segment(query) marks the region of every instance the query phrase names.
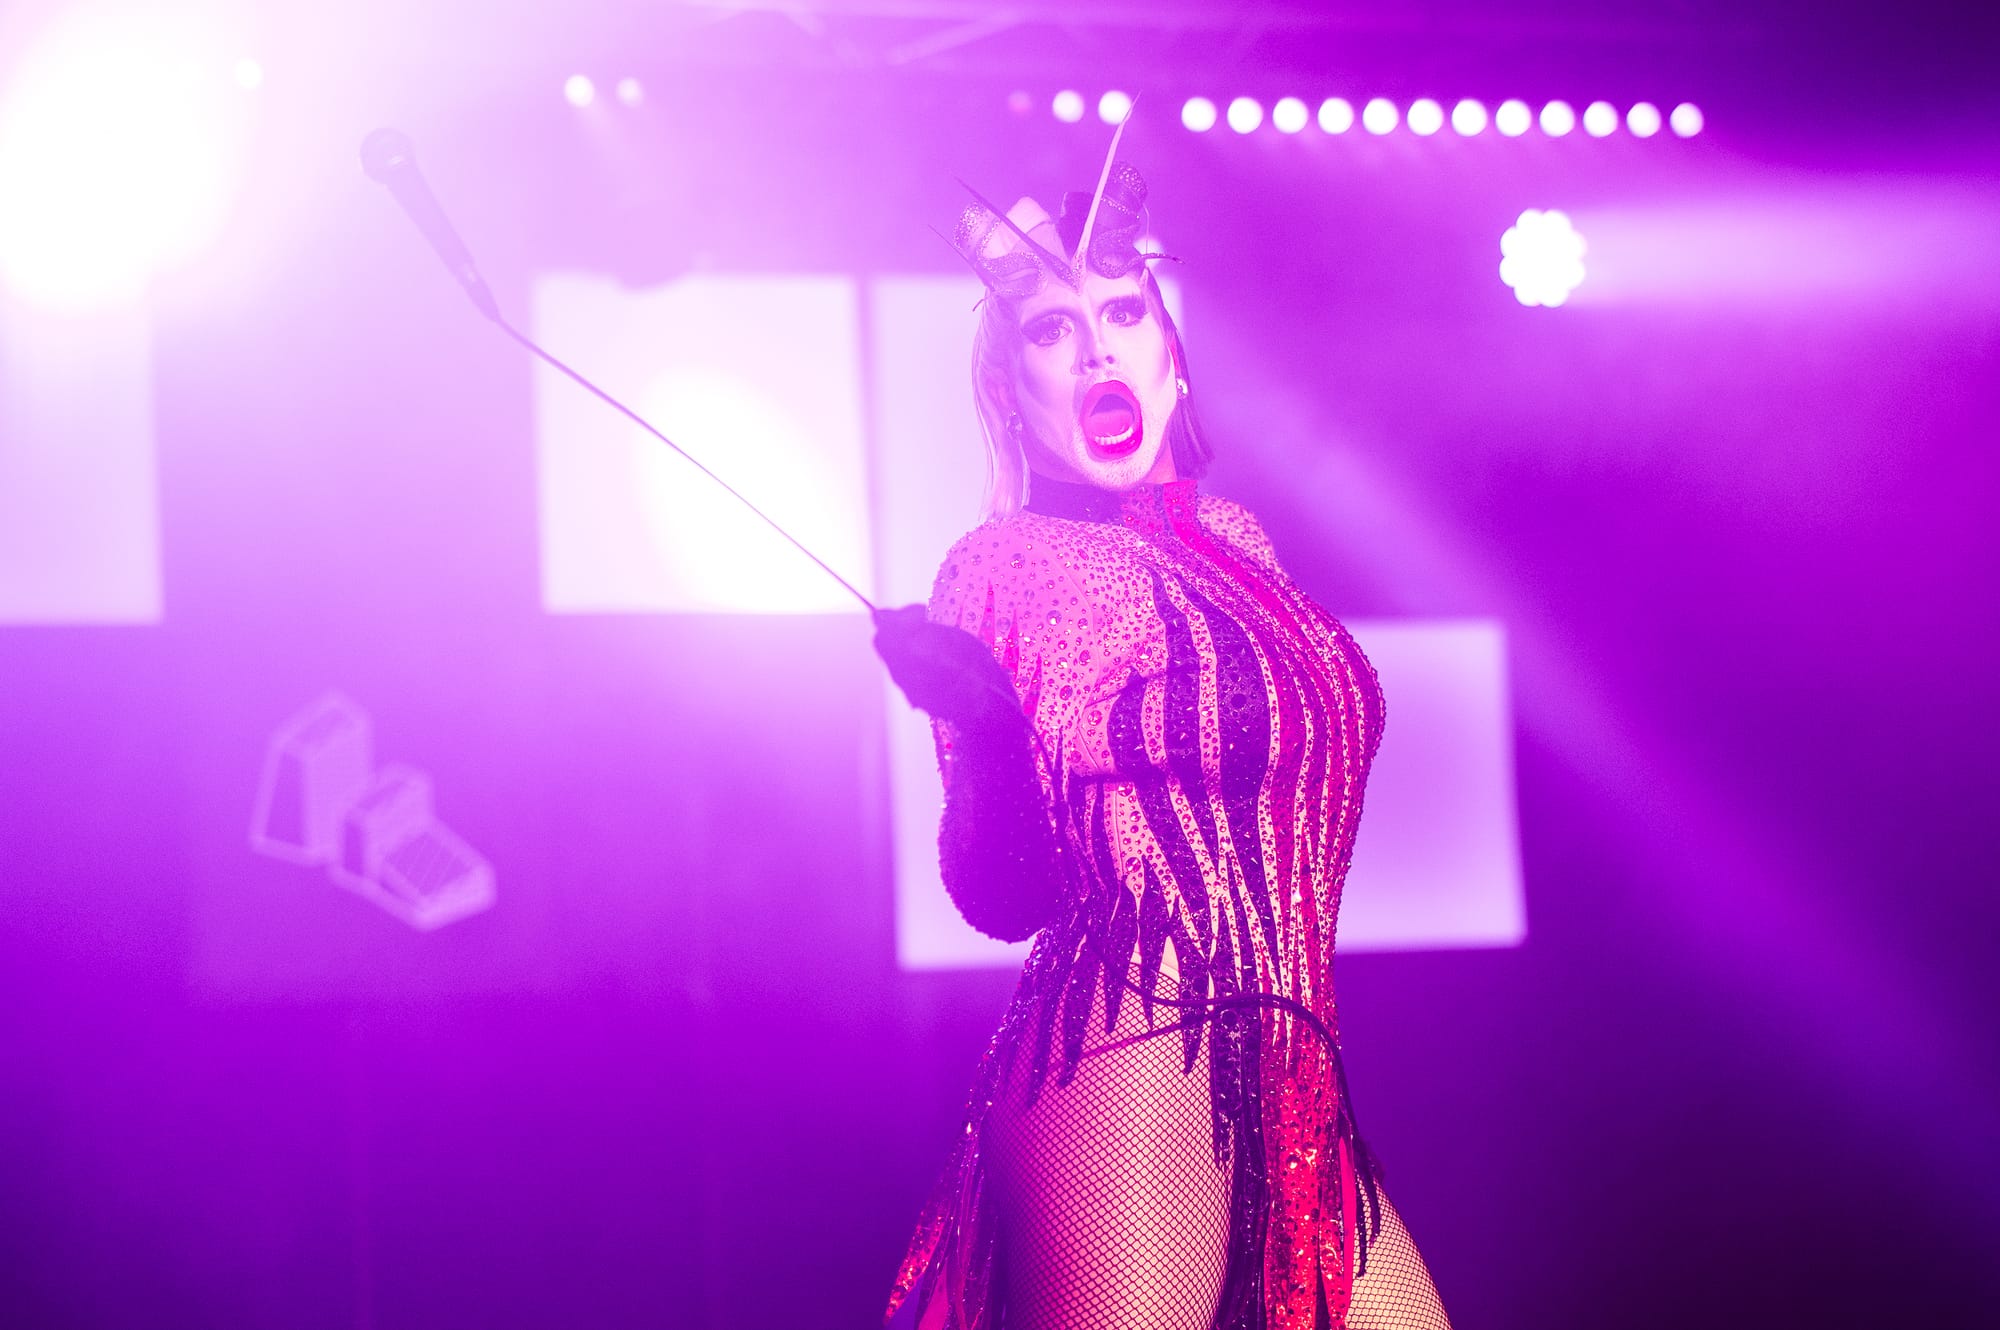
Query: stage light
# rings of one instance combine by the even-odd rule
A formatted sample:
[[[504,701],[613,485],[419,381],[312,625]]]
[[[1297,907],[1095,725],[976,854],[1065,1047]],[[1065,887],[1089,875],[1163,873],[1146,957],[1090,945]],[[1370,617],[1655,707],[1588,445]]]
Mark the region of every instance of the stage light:
[[[1103,124],[1114,125],[1121,123],[1129,113],[1133,104],[1133,98],[1124,92],[1117,90],[1110,90],[1101,95],[1098,105],[1098,115]]]
[[[50,307],[82,309],[126,302],[140,295],[153,275],[194,255],[221,224],[241,166],[249,124],[230,45],[181,14],[155,17],[142,10],[106,12],[92,8],[72,11],[26,39],[0,87],[0,276],[16,291]]]
[[[1328,134],[1343,134],[1353,127],[1356,118],[1354,109],[1348,101],[1339,97],[1331,97],[1322,102],[1317,114],[1317,121],[1320,128]]]
[[[1662,119],[1659,109],[1651,103],[1640,102],[1633,105],[1627,113],[1626,122],[1629,130],[1634,136],[1642,139],[1651,137],[1658,133],[1662,125]]]
[[[1584,278],[1585,239],[1575,231],[1567,216],[1558,210],[1525,210],[1514,224],[1500,238],[1503,258],[1498,271],[1504,282],[1514,290],[1517,299],[1523,306],[1561,306]]]
[[[1699,108],[1690,103],[1682,103],[1673,108],[1669,118],[1669,122],[1674,133],[1678,136],[1684,138],[1692,137],[1701,132],[1704,126],[1704,117]]]
[[[1184,127],[1193,132],[1206,133],[1217,124],[1218,112],[1215,103],[1208,98],[1196,96],[1188,99],[1183,105],[1181,116]]]
[[[572,107],[582,108],[591,104],[595,97],[595,89],[593,81],[586,75],[576,74],[569,77],[565,82],[563,88],[564,97]]]
[[[1619,123],[1619,117],[1616,109],[1607,102],[1597,100],[1588,106],[1582,116],[1582,123],[1585,130],[1590,136],[1600,138],[1608,136],[1615,131]]]
[[[1260,103],[1250,97],[1236,97],[1228,106],[1227,121],[1231,128],[1240,134],[1249,134],[1260,126],[1263,119],[1263,110]]]
[[[1308,107],[1300,98],[1286,97],[1279,100],[1273,107],[1271,118],[1274,127],[1284,134],[1296,134],[1305,128],[1311,119]]]
[[[1421,98],[1412,103],[1407,114],[1407,123],[1412,133],[1424,137],[1435,135],[1443,126],[1445,119],[1441,105],[1433,99]]]
[[[1077,91],[1065,89],[1055,94],[1051,103],[1052,114],[1059,122],[1075,124],[1081,121],[1085,112],[1085,104],[1083,96]]]
[[[1378,97],[1370,100],[1364,107],[1361,118],[1363,126],[1373,135],[1385,135],[1393,131],[1398,123],[1399,113],[1394,103],[1385,98]]]
[[[239,87],[246,91],[256,91],[263,85],[265,74],[260,62],[252,58],[244,57],[236,62],[233,71],[234,78]]]
[[[1565,101],[1553,100],[1544,105],[1539,116],[1539,123],[1543,132],[1550,137],[1558,138],[1568,135],[1576,126],[1576,116],[1572,107]]]
[[[1469,137],[1476,136],[1483,132],[1488,122],[1488,115],[1483,103],[1472,99],[1464,99],[1455,104],[1451,114],[1451,122],[1455,131],[1462,136]]]
[[[615,94],[620,103],[629,108],[635,108],[643,102],[644,96],[643,84],[635,77],[628,76],[620,79],[615,88]]]
[[[1525,102],[1518,99],[1510,99],[1503,102],[1497,109],[1494,116],[1494,126],[1500,134],[1507,137],[1518,137],[1526,133],[1532,123],[1532,112]]]

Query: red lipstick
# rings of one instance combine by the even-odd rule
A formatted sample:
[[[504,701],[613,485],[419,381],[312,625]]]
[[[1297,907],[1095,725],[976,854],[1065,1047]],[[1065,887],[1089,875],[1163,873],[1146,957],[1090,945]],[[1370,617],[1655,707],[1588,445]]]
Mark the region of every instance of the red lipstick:
[[[1086,393],[1079,411],[1079,421],[1083,434],[1093,452],[1108,458],[1129,456],[1140,447],[1144,439],[1144,421],[1136,396],[1126,384],[1114,379],[1095,383]]]

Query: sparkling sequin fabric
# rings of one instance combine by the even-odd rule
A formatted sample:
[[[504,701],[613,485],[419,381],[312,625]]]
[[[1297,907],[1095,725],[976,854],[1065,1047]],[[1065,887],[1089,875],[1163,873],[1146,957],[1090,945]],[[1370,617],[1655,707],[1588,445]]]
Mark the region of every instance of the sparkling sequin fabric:
[[[921,1219],[896,1283],[890,1313],[912,1297],[923,1330],[1007,1330],[1015,1326],[1147,1325],[1292,1330],[1363,1325],[1356,1282],[1370,1260],[1387,1276],[1390,1237],[1409,1249],[1410,1282],[1377,1292],[1435,1309],[1436,1295],[1356,1133],[1339,1064],[1331,967],[1337,907],[1385,709],[1373,670],[1347,631],[1284,576],[1254,516],[1183,481],[1120,494],[1037,479],[1027,510],[969,533],[948,554],[935,585],[930,616],[978,635],[1010,673],[1036,736],[1040,772],[1061,847],[1059,905],[1037,936],[1011,1006],[978,1072],[963,1137]],[[949,817],[940,843],[947,879],[972,846],[954,842]],[[953,779],[953,734],[941,724],[938,743],[947,789]],[[1377,1325],[1444,1325],[1441,1312],[1382,1318]]]

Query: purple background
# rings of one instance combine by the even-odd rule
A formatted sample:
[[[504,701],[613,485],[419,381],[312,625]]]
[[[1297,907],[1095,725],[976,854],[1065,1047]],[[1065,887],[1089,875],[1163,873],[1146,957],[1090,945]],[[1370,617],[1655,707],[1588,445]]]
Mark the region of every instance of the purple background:
[[[958,174],[999,195],[1077,187],[1097,166],[1103,128],[1056,126],[1042,109],[1056,87],[1144,89],[1126,152],[1152,180],[1158,229],[1181,258],[1193,364],[1221,455],[1211,484],[1260,512],[1295,574],[1342,615],[1499,617],[1510,631],[1530,941],[1518,950],[1347,958],[1340,991],[1359,1115],[1460,1326],[1975,1325],[1990,1319],[2000,1225],[1993,891],[1995,241],[1994,127],[1984,33],[1915,9],[1873,25],[1825,8],[1684,4],[1626,21],[1577,3],[1516,10],[1257,7],[1267,24],[1220,23],[1211,7],[1074,5],[924,60],[884,57],[979,10],[942,3],[893,20],[830,4],[813,21],[634,5],[375,7],[269,32],[256,171],[220,245],[154,306],[165,619],[158,627],[0,631],[0,1319],[30,1325],[843,1327],[869,1325],[1010,984],[1004,973],[900,974],[894,965],[879,673],[856,618],[547,617],[539,608],[529,362],[478,323],[353,155],[363,131],[401,124],[511,310],[538,269],[575,266],[650,284],[681,271],[945,272]],[[330,685],[369,707],[379,753],[433,773],[442,817],[495,862],[497,909],[426,937],[244,844],[268,731]],[[1711,128],[1694,141],[1189,136],[1176,122],[1182,96],[1306,94],[1697,100]],[[1497,281],[1498,234],[1524,206],[1636,215],[1705,208],[1675,293],[1524,311]],[[1798,228],[1799,281],[1701,283],[1703,250],[1768,207]],[[557,93],[574,70],[649,80],[645,110],[594,134]],[[969,412],[940,441],[975,455]]]

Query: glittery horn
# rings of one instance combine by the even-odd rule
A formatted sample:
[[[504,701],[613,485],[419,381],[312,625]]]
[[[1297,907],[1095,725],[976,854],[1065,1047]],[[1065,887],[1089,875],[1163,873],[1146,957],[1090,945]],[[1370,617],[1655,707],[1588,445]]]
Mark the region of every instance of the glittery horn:
[[[1147,194],[1146,182],[1128,162],[1114,162],[1100,198],[1087,251],[1082,246],[1082,228],[1093,197],[1078,190],[1067,195],[1058,231],[1067,248],[1073,245],[1079,269],[1085,268],[1107,277],[1120,277],[1145,260],[1168,257],[1158,253],[1141,253],[1136,249],[1144,228],[1141,214]]]
[[[1073,192],[1064,197],[1061,220],[1052,220],[1045,209],[1030,197],[1003,211],[961,178],[958,182],[974,200],[964,210],[951,244],[991,291],[1010,300],[1026,299],[1052,276],[1073,290],[1079,288],[1087,270],[1109,277],[1125,275],[1136,264],[1162,255],[1135,252],[1143,228],[1140,214],[1148,189],[1135,169],[1115,156],[1131,114],[1129,109],[1115,129],[1094,193]]]
[[[958,182],[973,198],[974,206],[968,208],[959,226],[959,247],[962,253],[989,277],[989,285],[1019,285],[1018,263],[1007,263],[1009,259],[1026,259],[1073,288],[1080,280],[1070,264],[1033,239],[1009,212],[1000,209],[961,178]],[[996,255],[986,254],[987,242],[995,223],[1004,227],[1016,237],[1026,253]],[[1033,210],[1045,221],[1047,214],[1037,207]],[[1015,206],[1020,210],[1028,199]]]

